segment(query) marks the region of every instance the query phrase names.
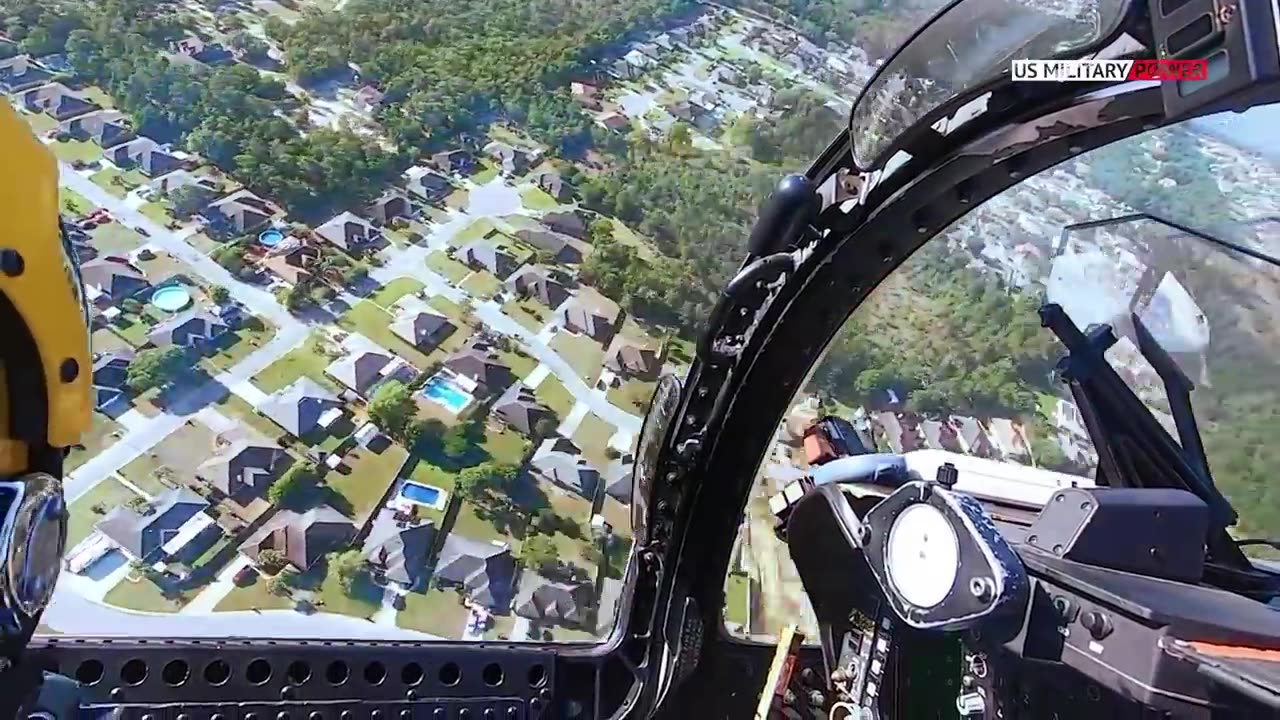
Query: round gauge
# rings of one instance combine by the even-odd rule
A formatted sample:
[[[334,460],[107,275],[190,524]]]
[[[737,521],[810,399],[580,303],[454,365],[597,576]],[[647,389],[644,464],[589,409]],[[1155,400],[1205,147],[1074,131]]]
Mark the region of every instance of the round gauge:
[[[950,592],[958,574],[958,539],[950,523],[940,510],[928,504],[916,504],[910,506],[897,517],[890,529],[886,546],[886,567],[891,585],[907,603],[920,608],[931,608],[941,603]]]
[[[657,469],[657,464],[662,452],[668,431],[679,407],[682,384],[679,379],[671,375],[666,375],[660,378],[651,401],[650,408],[644,420],[636,447],[635,460],[632,479],[632,525],[633,537],[637,543],[647,541],[649,501]]]

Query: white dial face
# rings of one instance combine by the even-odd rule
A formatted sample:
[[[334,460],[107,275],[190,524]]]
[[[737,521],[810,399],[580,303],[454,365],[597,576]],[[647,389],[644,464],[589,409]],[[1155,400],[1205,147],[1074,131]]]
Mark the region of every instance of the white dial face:
[[[958,540],[948,520],[938,509],[926,504],[917,504],[910,507],[898,516],[890,529],[886,549],[886,566],[890,583],[907,602],[916,607],[931,608],[942,602],[950,592],[958,573]]]

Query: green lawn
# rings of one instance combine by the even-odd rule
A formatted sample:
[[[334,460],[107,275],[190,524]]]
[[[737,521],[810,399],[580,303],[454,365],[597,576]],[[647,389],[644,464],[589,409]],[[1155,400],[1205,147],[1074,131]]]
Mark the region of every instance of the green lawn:
[[[57,128],[58,124],[56,120],[42,113],[37,113],[21,112],[22,115],[31,128],[34,134],[40,135]]]
[[[517,432],[513,431],[499,431],[491,430],[486,427],[485,438],[481,443],[481,447],[490,455],[491,461],[499,463],[520,464],[527,450],[529,441]]]
[[[419,292],[425,286],[419,281],[412,278],[398,278],[388,283],[373,294],[370,300],[383,308],[389,308],[403,296]]]
[[[59,191],[62,211],[67,214],[76,217],[89,213],[96,209],[96,206],[86,198],[73,190],[62,186]]]
[[[105,514],[115,507],[121,505],[138,496],[131,489],[111,478],[105,478],[69,505],[69,517],[66,547],[72,548],[91,534],[94,526]],[[100,514],[93,512],[94,505],[100,505],[104,512]]]
[[[452,283],[457,284],[470,274],[471,270],[462,263],[450,257],[444,252],[440,250],[436,250],[427,255],[426,264],[429,268],[447,279]]]
[[[77,468],[107,447],[115,441],[111,434],[121,429],[120,425],[107,416],[94,411],[91,416],[91,426],[88,432],[84,433],[79,440],[84,449],[76,448],[72,449],[64,462],[64,471],[69,472]]]
[[[150,331],[150,325],[138,316],[123,314],[120,319],[112,323],[111,328],[114,333],[132,347],[138,348],[147,342],[147,336]]]
[[[409,453],[398,444],[392,444],[380,453],[357,447],[345,456],[344,464],[350,467],[348,473],[337,471],[328,473],[325,479],[326,484],[349,502],[351,515],[359,522],[363,521],[375,508],[391,483],[395,480]]]
[[[337,383],[326,375],[324,371],[332,361],[327,357],[317,352],[313,340],[308,340],[268,366],[251,379],[262,391],[270,393],[290,385],[304,375],[335,392],[340,389]]]
[[[524,207],[534,210],[553,210],[559,207],[558,201],[540,188],[536,187],[528,187],[520,191],[520,197]]]
[[[421,369],[425,367],[429,361],[426,354],[417,348],[407,343],[390,330],[389,325],[393,318],[391,314],[369,301],[361,301],[341,316],[338,321],[339,326],[349,331],[357,332]]]
[[[526,328],[535,332],[540,331],[551,317],[551,312],[546,306],[535,300],[529,299],[521,299],[517,300],[509,300],[502,308],[503,312]]]
[[[159,224],[166,226],[175,219],[171,214],[168,206],[162,202],[148,202],[139,207],[139,212],[150,219]]]
[[[588,386],[593,386],[601,371],[604,358],[604,351],[600,344],[593,339],[585,335],[575,335],[562,330],[556,333],[549,346],[564,358],[579,375]]]
[[[201,364],[208,366],[215,374],[229,369],[270,340],[274,334],[274,327],[259,319],[257,323],[249,323],[220,340],[217,351],[207,355],[202,359]],[[251,324],[256,325],[257,329],[246,326]]]
[[[405,596],[405,607],[397,615],[397,626],[451,639],[461,638],[467,619],[468,611],[462,604],[459,594],[452,590],[441,590],[433,588],[424,593],[410,593]]]
[[[471,179],[477,184],[486,184],[498,176],[500,170],[495,166],[491,165],[483,161],[484,168],[473,175]]]
[[[367,618],[373,615],[381,606],[382,589],[369,580],[367,575],[362,575],[353,585],[351,595],[343,591],[337,572],[328,572],[318,593],[317,598],[323,611],[356,617]]]
[[[144,238],[132,229],[116,222],[111,222],[99,226],[90,231],[91,243],[102,254],[124,254],[137,249],[144,244]]]
[[[146,178],[138,170],[133,169],[123,172],[115,168],[108,167],[100,170],[92,175],[90,179],[96,184],[115,196],[123,198],[129,191],[146,182]]]
[[[480,218],[469,225],[465,228],[454,235],[451,244],[455,247],[459,247],[473,241],[482,239],[496,228],[491,220],[487,218]]]
[[[609,440],[616,431],[614,426],[593,414],[589,413],[584,417],[572,439],[577,446],[582,450],[584,456],[598,468],[606,468],[609,461],[605,451]]]
[[[450,319],[459,329],[467,325],[463,317],[463,310],[460,305],[442,296],[433,296],[428,302],[429,305]]]
[[[508,352],[502,350],[498,353],[502,360],[512,371],[519,378],[524,378],[537,367],[538,361],[522,351],[518,351],[514,349]]]
[[[175,484],[194,479],[195,467],[213,453],[215,433],[202,423],[193,420],[190,424],[184,424],[163,439],[149,451],[141,454],[120,471],[124,477],[147,492],[154,494],[163,490],[167,485],[157,477],[157,473],[166,473],[170,476],[169,483]]]
[[[469,200],[469,192],[464,189],[458,189],[446,196],[444,202],[445,206],[449,208],[460,209],[465,208]]]
[[[477,513],[477,507],[471,502],[467,500],[462,500],[453,528],[452,532],[473,540],[484,541],[496,540],[501,541],[508,541],[509,539],[504,533],[500,532],[490,520],[481,518]]]
[[[156,473],[164,464],[157,458],[153,458],[145,453],[119,469],[119,473],[128,481],[150,495],[154,496],[164,491],[169,487]]]
[[[221,600],[214,608],[214,612],[227,611],[241,611],[257,609],[289,609],[294,607],[295,603],[291,598],[274,595],[267,591],[268,579],[264,577],[258,577],[253,584],[246,587],[236,587]]]
[[[656,382],[633,379],[624,380],[619,387],[611,387],[607,392],[607,398],[609,402],[627,411],[639,414],[646,413],[656,384]]]
[[[63,162],[72,163],[78,160],[87,163],[100,160],[102,156],[100,148],[91,141],[75,140],[66,140],[52,143],[48,146],[57,158]]]
[[[132,350],[133,346],[107,328],[101,328],[94,331],[91,336],[91,348],[94,353],[111,351],[116,350]]]
[[[745,625],[748,618],[747,614],[749,598],[749,579],[744,575],[732,573],[727,576],[725,590],[725,598],[724,619],[729,622],[735,623],[739,625]]]
[[[554,375],[548,375],[535,389],[535,395],[543,404],[554,412],[562,419],[568,414],[575,402],[572,395]]]
[[[481,270],[473,272],[461,283],[461,288],[472,295],[482,299],[489,299],[502,288],[502,282],[490,272]]]
[[[113,587],[104,597],[105,604],[128,609],[151,612],[177,613],[186,602],[181,598],[170,599],[150,580],[145,577],[130,575]]]
[[[87,86],[79,91],[82,96],[104,108],[110,109],[115,107],[113,98],[102,89],[96,86]]]
[[[216,406],[217,410],[232,419],[245,423],[267,438],[278,441],[285,433],[279,426],[264,416],[259,414],[243,399],[233,393],[228,393]]]

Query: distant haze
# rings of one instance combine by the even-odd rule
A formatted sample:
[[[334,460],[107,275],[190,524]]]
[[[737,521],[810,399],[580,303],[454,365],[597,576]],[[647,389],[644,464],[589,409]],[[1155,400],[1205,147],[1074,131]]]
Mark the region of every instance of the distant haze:
[[[1280,160],[1280,143],[1276,143],[1276,128],[1280,121],[1280,105],[1268,105],[1253,108],[1242,114],[1227,112],[1189,121],[1193,127],[1242,148],[1258,153],[1269,159]]]

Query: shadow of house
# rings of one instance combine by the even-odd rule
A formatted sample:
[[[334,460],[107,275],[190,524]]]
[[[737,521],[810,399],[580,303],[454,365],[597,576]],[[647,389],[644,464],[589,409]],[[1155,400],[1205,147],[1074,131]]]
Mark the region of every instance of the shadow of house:
[[[648,380],[655,379],[661,369],[662,363],[659,349],[654,344],[629,338],[618,334],[612,341],[606,353],[605,366],[620,376]]]
[[[430,574],[428,564],[437,533],[434,523],[426,521],[398,519],[395,511],[383,508],[373,522],[362,547],[362,555],[369,564],[377,581],[393,583],[407,590],[422,588]]]
[[[284,216],[284,212],[277,206],[247,190],[242,189],[209,204],[202,213],[212,230],[225,236],[237,236],[258,230],[273,220]]]
[[[188,64],[204,66],[218,66],[230,64],[235,58],[234,54],[220,44],[208,42],[194,35],[190,35],[171,43],[170,48],[177,59]]]
[[[370,222],[348,211],[345,211],[316,228],[316,234],[337,247],[349,253],[359,254],[385,247],[388,243],[379,229]]]
[[[52,79],[53,74],[38,64],[28,55],[18,55],[0,60],[0,91],[8,93],[16,93],[31,89],[48,82]]]
[[[399,310],[390,325],[391,332],[411,345],[427,352],[433,349],[457,329],[446,316],[430,308],[403,308]]]
[[[456,253],[459,260],[475,270],[487,270],[501,280],[506,278],[519,267],[519,263],[513,256],[490,241],[484,240],[476,240],[458,249]]]
[[[520,382],[508,388],[493,406],[493,415],[506,427],[531,438],[538,434],[538,426],[545,420],[554,421],[555,414],[548,408],[539,402],[532,390]]]
[[[514,612],[521,617],[540,623],[560,625],[582,626],[589,620],[594,599],[594,588],[592,583],[564,583],[554,582],[527,570],[522,576],[521,587],[514,600]]]
[[[112,409],[127,400],[127,380],[128,368],[134,357],[132,350],[113,350],[98,355],[93,362],[92,371],[92,381],[95,398],[95,409],[105,412]]]
[[[96,529],[130,559],[145,562],[180,553],[186,543],[194,539],[213,524],[212,518],[203,512],[209,504],[204,498],[187,488],[172,488],[157,495],[141,514],[129,507],[117,506],[95,525]]]
[[[544,480],[593,502],[601,485],[602,480],[598,471],[588,463],[577,446],[566,438],[549,438],[543,441],[535,453],[530,464],[529,471],[534,478]]]
[[[468,599],[496,611],[502,612],[510,609],[516,570],[515,561],[508,547],[463,537],[455,532],[448,536],[440,550],[436,563],[434,578],[438,585],[462,588]]]
[[[609,343],[613,337],[621,312],[618,304],[589,288],[583,288],[577,295],[562,305],[558,312],[565,327],[572,331],[588,336],[603,344]]]
[[[98,105],[86,99],[60,83],[51,83],[24,91],[21,96],[22,106],[31,112],[41,112],[59,121],[103,109]]]
[[[218,499],[227,498],[243,507],[249,506],[253,500],[264,497],[268,488],[293,464],[292,456],[275,444],[264,440],[236,439],[198,466],[196,470],[196,477],[214,490],[213,496]]]
[[[348,543],[355,536],[356,528],[348,518],[329,505],[322,505],[302,513],[286,510],[279,511],[246,539],[239,547],[239,551],[257,564],[263,551],[272,550],[280,552],[291,566],[304,573],[328,553]]]
[[[521,229],[516,232],[516,236],[521,240],[534,247],[547,253],[558,262],[573,264],[581,263],[583,258],[582,251],[576,245],[573,238],[564,234],[549,230],[527,229]]]
[[[125,299],[136,295],[150,288],[150,283],[139,269],[124,260],[111,257],[102,257],[83,263],[81,270],[82,281],[86,288],[87,300],[98,307],[108,307]]]
[[[104,156],[114,164],[121,168],[134,167],[148,177],[157,177],[182,168],[184,164],[182,160],[162,150],[157,142],[147,137],[140,137],[104,150]]]
[[[332,409],[339,409],[343,407],[334,394],[308,377],[303,376],[288,386],[272,394],[258,407],[258,411],[295,437],[301,438],[320,426],[321,418]]]
[[[409,197],[399,190],[393,188],[385,191],[376,199],[370,203],[366,211],[367,218],[376,226],[385,226],[400,218],[410,219],[415,213],[415,209]]]
[[[76,117],[60,122],[59,131],[79,140],[89,140],[103,148],[109,148],[128,142],[134,138],[134,132],[125,120],[122,113],[112,110],[101,110]]]
[[[425,172],[413,178],[406,185],[406,190],[414,196],[430,204],[438,204],[444,201],[454,190],[454,186],[446,177],[434,172]]]
[[[479,338],[474,338],[444,361],[444,366],[456,375],[468,378],[475,384],[473,394],[479,396],[487,395],[508,388],[515,380],[514,372],[500,359],[490,344]]]
[[[147,335],[148,342],[158,348],[174,346],[202,353],[213,345],[231,329],[224,319],[204,309],[191,309],[157,323]]]
[[[535,265],[525,265],[515,272],[505,281],[506,286],[515,293],[523,297],[535,299],[542,304],[553,310],[559,307],[570,295],[568,290],[564,285],[554,278],[547,268]]]
[[[475,158],[469,151],[461,149],[454,149],[433,154],[429,160],[429,164],[440,172],[465,175],[473,172],[476,164]]]

